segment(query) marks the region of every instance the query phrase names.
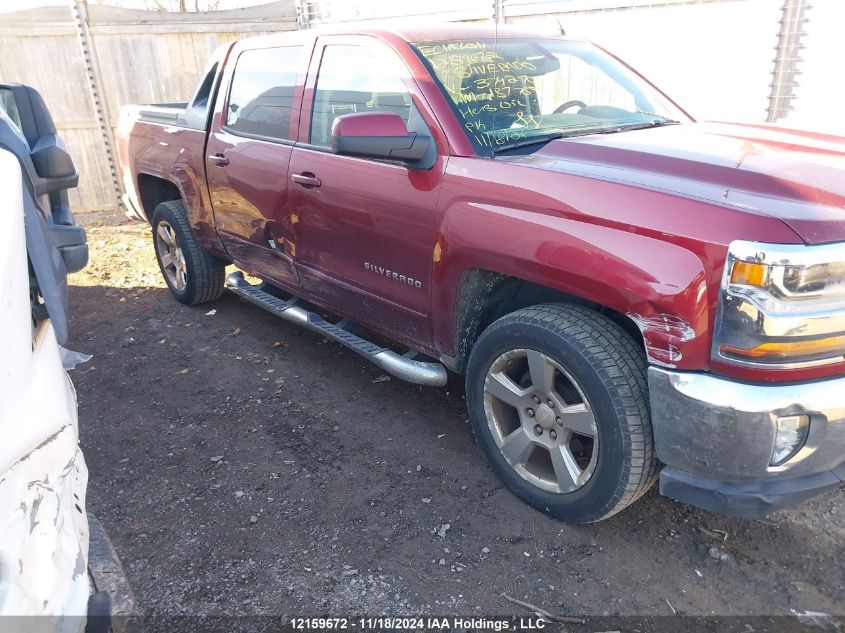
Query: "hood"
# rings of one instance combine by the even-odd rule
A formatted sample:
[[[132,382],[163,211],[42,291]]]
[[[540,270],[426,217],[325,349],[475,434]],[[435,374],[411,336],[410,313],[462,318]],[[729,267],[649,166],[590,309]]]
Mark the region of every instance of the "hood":
[[[552,141],[535,153],[507,160],[540,168],[594,177],[666,191],[780,219],[809,244],[845,241],[845,138],[786,129],[768,125],[750,125],[719,123],[693,123],[607,134],[599,134]]]

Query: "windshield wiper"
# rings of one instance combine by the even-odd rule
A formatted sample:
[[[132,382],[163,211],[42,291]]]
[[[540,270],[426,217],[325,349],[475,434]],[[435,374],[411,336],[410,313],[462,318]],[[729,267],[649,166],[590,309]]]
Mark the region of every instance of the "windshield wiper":
[[[598,128],[588,128],[557,132],[533,137],[503,144],[491,149],[494,156],[503,152],[537,144],[544,144],[557,139],[594,134],[609,134],[624,131],[653,128],[662,126],[679,124],[680,122],[676,120],[666,119],[654,119],[649,121],[625,125],[621,125]]]
[[[492,154],[495,155],[500,153],[506,151],[537,144],[544,144],[556,139],[568,137],[573,135],[573,133],[561,132],[557,132],[544,135],[539,135],[534,137],[500,145],[499,147],[492,148]]]
[[[614,126],[597,130],[596,133],[607,134],[632,130],[645,129],[670,125],[680,124],[680,121],[669,119],[655,119],[650,121],[639,123],[634,123],[626,125]]]

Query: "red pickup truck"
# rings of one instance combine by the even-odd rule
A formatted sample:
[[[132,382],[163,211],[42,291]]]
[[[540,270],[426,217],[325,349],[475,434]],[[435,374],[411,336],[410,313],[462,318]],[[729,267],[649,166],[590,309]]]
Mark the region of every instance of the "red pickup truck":
[[[697,123],[671,99],[617,58],[588,42],[488,25],[300,32],[244,39],[218,50],[190,103],[124,107],[116,143],[129,213],[149,221],[162,274],[176,299],[190,305],[217,299],[225,289],[348,347],[395,376],[423,385],[444,385],[448,370],[465,375],[469,420],[494,470],[516,494],[543,511],[570,522],[598,521],[627,507],[659,479],[661,494],[715,511],[742,516],[759,515],[842,485],[845,468],[845,139],[760,125]],[[254,286],[238,272],[223,276],[229,262],[264,282]]]

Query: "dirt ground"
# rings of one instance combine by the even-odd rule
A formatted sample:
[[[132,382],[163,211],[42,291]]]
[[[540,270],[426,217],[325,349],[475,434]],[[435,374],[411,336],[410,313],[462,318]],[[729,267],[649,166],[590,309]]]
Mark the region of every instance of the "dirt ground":
[[[173,301],[156,268],[148,227],[136,224],[90,226],[91,264],[71,278],[72,348],[94,356],[70,373],[78,392],[82,442],[90,470],[89,509],[100,517],[121,557],[143,612],[154,615],[205,614],[228,615],[348,613],[532,614],[503,597],[502,593],[559,615],[766,615],[808,613],[845,614],[845,495],[842,490],[760,520],[735,520],[707,513],[650,493],[633,507],[602,523],[570,527],[530,509],[502,486],[487,465],[467,423],[462,381],[454,375],[445,389],[422,388],[391,379],[353,353],[272,316],[228,294],[214,304],[190,308]]]

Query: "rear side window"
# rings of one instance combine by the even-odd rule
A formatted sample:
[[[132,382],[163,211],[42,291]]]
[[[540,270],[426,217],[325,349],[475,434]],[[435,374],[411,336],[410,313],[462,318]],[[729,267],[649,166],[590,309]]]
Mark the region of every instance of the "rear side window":
[[[225,126],[234,133],[271,139],[290,140],[289,128],[293,106],[293,98],[302,51],[302,46],[246,50],[239,55],[232,80],[225,119]]]
[[[342,115],[356,112],[389,111],[399,114],[407,126],[411,113],[413,101],[402,79],[408,75],[404,65],[395,53],[383,47],[354,45],[330,45],[325,48],[317,79],[310,135],[310,142],[316,145],[329,146],[331,128],[335,118]]]

